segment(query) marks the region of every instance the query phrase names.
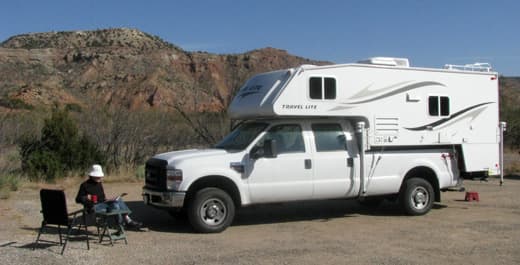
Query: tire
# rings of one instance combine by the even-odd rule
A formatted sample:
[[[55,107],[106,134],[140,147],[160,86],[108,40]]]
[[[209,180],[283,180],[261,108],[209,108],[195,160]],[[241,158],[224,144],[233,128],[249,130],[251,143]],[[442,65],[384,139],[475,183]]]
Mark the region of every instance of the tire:
[[[399,196],[399,201],[401,206],[406,214],[414,216],[424,215],[432,208],[435,197],[434,191],[432,186],[429,182],[424,179],[420,178],[412,178],[405,180]]]
[[[194,197],[188,206],[188,218],[190,223],[194,230],[200,233],[217,233],[223,231],[232,223],[235,213],[235,206],[233,201],[229,195],[223,190],[216,188],[204,188],[196,193]]]

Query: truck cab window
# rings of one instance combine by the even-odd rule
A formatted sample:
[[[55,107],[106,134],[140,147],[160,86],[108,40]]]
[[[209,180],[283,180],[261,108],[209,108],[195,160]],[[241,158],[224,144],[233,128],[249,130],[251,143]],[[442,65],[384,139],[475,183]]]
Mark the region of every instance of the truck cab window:
[[[311,125],[314,136],[316,148],[317,152],[334,151],[342,151],[346,150],[346,139],[340,124],[323,124],[315,124]]]
[[[250,122],[252,123],[247,123],[243,124],[229,134],[220,142],[214,148],[229,150],[243,150],[267,127],[267,123]]]
[[[257,145],[259,146],[263,145],[264,141],[270,139],[275,140],[278,154],[288,153],[305,152],[305,147],[302,135],[302,130],[300,125],[294,124],[284,124],[282,125],[276,125],[269,129],[265,136],[261,139]]]

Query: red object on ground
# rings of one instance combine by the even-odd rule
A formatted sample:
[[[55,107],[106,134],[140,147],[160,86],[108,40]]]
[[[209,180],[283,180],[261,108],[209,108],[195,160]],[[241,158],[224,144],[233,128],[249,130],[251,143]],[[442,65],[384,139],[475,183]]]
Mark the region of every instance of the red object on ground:
[[[465,199],[465,201],[472,201],[474,200],[479,201],[479,196],[478,192],[466,192]]]

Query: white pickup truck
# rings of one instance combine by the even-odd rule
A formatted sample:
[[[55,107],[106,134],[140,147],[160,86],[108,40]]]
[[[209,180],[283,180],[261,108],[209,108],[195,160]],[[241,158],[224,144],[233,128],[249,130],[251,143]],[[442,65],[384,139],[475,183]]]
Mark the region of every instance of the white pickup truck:
[[[237,208],[255,204],[293,201],[354,198],[369,204],[375,204],[386,198],[397,200],[406,214],[419,215],[427,213],[435,201],[440,201],[441,191],[460,184],[461,176],[499,174],[501,167],[499,162],[498,82],[496,73],[481,67],[476,70],[411,68],[407,59],[377,58],[354,64],[323,66],[305,66],[256,75],[241,88],[228,109],[230,118],[244,121],[212,149],[176,151],[155,155],[146,162],[143,196],[145,204],[173,211],[182,209],[197,232],[221,232],[231,224]]]
[[[220,232],[232,223],[236,208],[252,204],[306,200],[365,197],[376,202],[386,196],[400,199],[400,203],[407,213],[414,215],[424,214],[430,210],[435,199],[440,200],[439,190],[457,185],[458,175],[453,149],[435,149],[416,151],[381,151],[365,153],[365,160],[373,167],[362,180],[359,175],[360,159],[359,147],[355,133],[349,121],[344,119],[277,119],[251,121],[243,123],[212,149],[175,151],[154,156],[146,163],[146,183],[143,193],[145,203],[171,210],[175,208],[184,208],[193,227],[200,232]]]

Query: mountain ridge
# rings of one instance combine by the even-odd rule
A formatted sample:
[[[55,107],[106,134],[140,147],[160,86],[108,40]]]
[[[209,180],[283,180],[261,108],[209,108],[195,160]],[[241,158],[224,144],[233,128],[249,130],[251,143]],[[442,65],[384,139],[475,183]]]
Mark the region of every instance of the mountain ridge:
[[[7,108],[17,105],[40,107],[69,104],[85,105],[91,103],[135,109],[165,108],[178,107],[188,111],[220,111],[224,110],[237,89],[251,76],[257,73],[294,67],[304,64],[324,65],[330,62],[312,60],[292,55],[286,51],[269,47],[236,54],[215,54],[204,52],[189,52],[156,36],[134,29],[121,28],[90,31],[74,31],[22,34],[11,37],[0,44],[0,75],[4,77],[0,81],[0,107]]]
[[[303,64],[325,65],[331,62],[313,60],[289,54],[287,51],[270,47],[234,54],[214,54],[206,52],[193,52],[187,51],[158,37],[136,29],[114,28],[115,29],[87,30],[21,34],[9,38],[0,44],[0,111],[17,109],[46,108],[56,105],[80,105],[112,106],[130,109],[161,109],[180,108],[189,112],[222,111],[226,108],[236,91],[248,78],[257,73],[296,67]],[[520,97],[520,77],[500,77],[500,90],[502,105],[512,108],[517,108]]]
[[[0,47],[16,49],[22,48],[23,49],[68,48],[103,47],[130,47],[148,49],[170,47],[180,49],[172,44],[167,42],[156,36],[135,29],[125,28],[116,28],[112,29],[88,30],[66,31],[59,31],[21,34],[13,36],[1,43]],[[135,44],[141,44],[138,46]]]

